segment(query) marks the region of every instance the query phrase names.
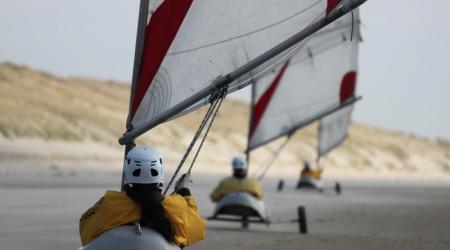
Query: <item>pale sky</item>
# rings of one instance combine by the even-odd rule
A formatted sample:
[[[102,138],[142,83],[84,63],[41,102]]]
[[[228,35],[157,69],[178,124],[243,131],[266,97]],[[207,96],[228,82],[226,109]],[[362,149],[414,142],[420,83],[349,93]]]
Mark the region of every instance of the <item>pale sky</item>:
[[[357,104],[354,115],[354,120],[372,125],[404,131],[432,138],[438,136],[450,138],[450,48],[450,31],[448,19],[450,8],[450,0],[369,0],[361,9],[361,17],[364,25],[362,29],[364,41],[360,48],[360,55],[358,93],[365,98]],[[116,79],[129,82],[131,78],[139,0],[0,0],[0,62],[7,61],[24,64],[62,76],[77,75],[105,79]],[[232,96],[246,100],[249,91],[244,90]]]

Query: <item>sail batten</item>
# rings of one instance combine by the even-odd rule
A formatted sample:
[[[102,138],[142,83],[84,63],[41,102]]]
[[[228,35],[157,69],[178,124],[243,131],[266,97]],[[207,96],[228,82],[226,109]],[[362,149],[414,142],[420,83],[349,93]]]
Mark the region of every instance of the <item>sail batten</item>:
[[[133,129],[118,141],[122,144],[129,142],[134,138],[157,125],[168,120],[206,98],[219,88],[226,86],[233,91],[249,84],[253,76],[262,77],[275,67],[290,59],[291,53],[302,46],[301,41],[340,17],[349,10],[342,8],[336,9],[326,16],[325,10],[329,1],[306,0],[300,1],[281,2],[274,0],[266,0],[262,3],[256,0],[194,1],[182,0],[185,9],[181,10],[173,22],[179,26],[176,31],[164,34],[166,40],[173,39],[168,47],[164,46],[156,52],[150,53],[146,48],[151,47],[152,37],[146,35],[146,47],[144,51],[140,80],[136,89],[136,97],[133,103],[133,111],[130,115]],[[242,37],[234,35],[241,31],[246,35],[252,26],[266,27],[281,21],[276,28],[270,28]],[[150,15],[149,28],[158,16],[159,11],[169,4],[170,0],[166,0]],[[214,41],[227,41],[216,45],[176,54],[178,52],[191,48],[199,48],[195,44],[210,44]],[[219,27],[228,27],[220,35],[235,39],[227,40],[210,33]],[[352,9],[365,2],[365,0],[351,0],[348,6]],[[157,62],[150,68],[144,65],[147,58],[153,56]],[[246,9],[251,9],[255,15],[241,21],[239,16],[245,16]],[[266,4],[276,4],[277,10],[263,8]],[[314,6],[301,14],[294,15],[309,6]],[[230,25],[236,20],[240,20],[237,25]],[[282,19],[287,15],[292,18],[286,20]],[[299,28],[303,28],[301,32],[295,33]],[[323,17],[317,19],[321,12]],[[196,41],[191,44],[186,41]],[[142,73],[148,76],[143,78]],[[161,56],[153,55],[164,55],[161,61]]]

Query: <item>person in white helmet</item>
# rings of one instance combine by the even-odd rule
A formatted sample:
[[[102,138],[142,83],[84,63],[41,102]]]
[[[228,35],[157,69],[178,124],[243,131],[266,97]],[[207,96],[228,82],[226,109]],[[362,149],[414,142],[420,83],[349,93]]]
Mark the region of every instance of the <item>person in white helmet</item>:
[[[304,164],[303,168],[300,173],[300,178],[297,184],[297,188],[307,187],[311,186],[310,181],[304,181],[306,180],[310,180],[314,182],[316,181],[320,181],[321,180],[321,176],[322,170],[319,166],[318,169],[313,169],[311,168],[311,164],[309,160],[304,160]]]
[[[256,198],[261,199],[263,195],[262,189],[259,183],[255,180],[247,177],[247,166],[245,160],[240,156],[235,156],[231,162],[232,166],[232,176],[224,179],[219,184],[213,191],[210,195],[210,199],[214,202],[216,202],[226,195],[233,192],[247,192],[251,194]]]
[[[304,166],[300,174],[302,176],[308,176],[315,179],[321,179],[321,174],[322,170],[320,168],[316,169],[312,169],[311,166],[311,164],[309,160],[304,160]]]
[[[124,192],[109,191],[92,207],[81,216],[79,226],[82,245],[86,245],[108,230],[124,225],[139,223],[139,227],[149,228],[157,232],[169,243],[182,247],[191,245],[205,238],[205,221],[200,217],[195,199],[191,195],[189,189],[183,185],[184,175],[177,184],[174,193],[168,196],[163,196],[161,187],[164,183],[164,167],[162,157],[158,151],[152,147],[136,146],[127,155],[124,165]]]

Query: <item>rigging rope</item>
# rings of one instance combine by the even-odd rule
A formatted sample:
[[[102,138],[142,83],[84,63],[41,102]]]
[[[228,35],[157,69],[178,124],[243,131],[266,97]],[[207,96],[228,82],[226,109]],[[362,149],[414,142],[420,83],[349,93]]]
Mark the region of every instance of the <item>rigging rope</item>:
[[[212,113],[212,117],[207,128],[194,157],[188,170],[187,173],[190,173],[193,166],[201,149],[213,123],[220,108],[225,97],[227,93],[227,88],[224,88],[220,90],[219,94],[218,101],[215,102],[215,106],[217,106],[215,109]]]
[[[194,146],[201,134],[201,133],[210,119],[213,114],[213,118],[210,123],[208,127],[207,131],[202,140],[202,142],[198,149],[189,169],[188,173],[190,173],[192,167],[204,141],[209,130],[221,104],[227,92],[227,87],[223,87],[225,88],[218,89],[215,93],[211,95],[210,102],[211,104],[208,109],[203,119],[196,132],[180,162],[170,180],[163,194],[165,195],[168,191],[175,179],[188,157]]]
[[[354,27],[354,12],[352,9],[351,14],[352,19],[351,34],[350,41],[353,41]]]
[[[286,139],[275,152],[272,157],[272,158],[269,162],[263,169],[261,173],[257,179],[260,181],[265,177],[265,175],[269,169],[273,164],[278,157],[285,146],[286,146],[290,139],[292,135],[293,134],[288,134],[288,135]]]

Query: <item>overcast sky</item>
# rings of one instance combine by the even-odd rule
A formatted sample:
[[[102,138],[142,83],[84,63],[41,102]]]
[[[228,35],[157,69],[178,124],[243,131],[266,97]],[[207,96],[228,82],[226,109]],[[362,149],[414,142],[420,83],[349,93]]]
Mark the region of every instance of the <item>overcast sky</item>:
[[[354,120],[377,126],[401,130],[433,138],[439,136],[450,138],[450,47],[450,31],[448,19],[450,8],[450,0],[421,1],[417,0],[368,0],[361,12],[364,42],[361,46],[360,55],[358,92],[365,97],[357,106],[354,116]],[[42,69],[61,76],[74,75],[130,81],[133,61],[135,37],[139,0],[0,0],[0,61],[9,61]],[[246,98],[250,93],[244,89],[233,97]]]

